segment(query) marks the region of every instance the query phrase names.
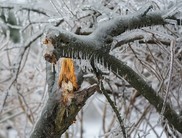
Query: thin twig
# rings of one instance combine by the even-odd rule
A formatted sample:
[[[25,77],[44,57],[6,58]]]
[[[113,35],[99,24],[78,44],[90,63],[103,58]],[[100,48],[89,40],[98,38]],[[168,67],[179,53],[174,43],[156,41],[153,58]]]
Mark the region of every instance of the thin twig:
[[[50,0],[50,2],[57,12],[62,18],[63,16],[61,12],[60,12],[58,8],[52,0]]]
[[[106,119],[106,115],[107,111],[106,113],[107,109],[107,104],[104,105],[103,114],[103,115],[102,119],[103,117],[102,126],[104,134],[106,133],[106,127],[105,129]]]
[[[151,107],[151,105],[148,105],[143,112],[140,117],[135,124],[131,130],[130,129],[129,135],[131,135],[134,130],[135,130],[138,125],[139,128],[139,126],[142,122],[142,120],[147,119],[145,117],[149,111]]]
[[[49,17],[50,16],[46,13],[48,12],[43,9],[39,7],[40,8],[36,8],[32,6],[28,5],[29,6],[21,4],[20,6],[20,4],[10,3],[4,4],[6,3],[0,3],[0,8],[3,9],[10,9],[8,10],[14,9],[18,9],[18,11],[23,11],[23,10],[27,11],[31,11],[36,13],[44,15]]]
[[[27,117],[32,124],[34,124],[35,121],[33,120],[35,120],[33,114],[32,110],[31,109],[26,101],[24,96],[18,91],[17,94],[18,92],[18,99],[20,103],[20,106],[25,113]],[[23,106],[23,102],[24,103],[26,107]]]
[[[83,138],[84,129],[83,128],[83,109],[81,109],[80,113],[81,111],[80,122],[80,126],[81,124],[80,131],[80,138]]]
[[[171,42],[170,49],[171,53],[170,56],[171,54],[170,62],[169,77],[169,79],[167,80],[169,80],[167,85],[166,94],[164,99],[163,106],[161,112],[161,117],[163,115],[166,107],[167,99],[169,95],[170,88],[172,76],[173,70],[173,66],[174,56],[173,49],[175,45],[175,41],[173,39]]]
[[[63,15],[59,10],[55,3],[51,0],[50,1],[50,2],[59,15],[63,18],[66,23],[71,27],[70,23],[66,20],[65,19]]]
[[[20,115],[24,113],[24,111],[19,111],[21,112],[18,112],[7,117],[2,119],[1,121],[0,119],[0,124],[11,119]]]
[[[149,51],[149,52],[153,59],[157,69],[159,72],[158,74],[163,81],[163,79],[162,74],[156,61],[156,59],[152,53],[150,49],[148,44],[146,42],[146,47]]]
[[[149,11],[149,10],[153,8],[153,6],[151,4],[146,11],[142,14],[142,16],[146,16],[146,15]]]
[[[103,86],[103,83],[100,79],[100,88],[106,98],[111,106],[117,117],[122,131],[124,138],[127,138],[127,135],[125,129],[124,123],[121,117],[119,112],[114,104],[114,103],[111,99],[110,97],[105,90]]]
[[[133,48],[132,48],[131,44],[128,44],[129,47],[133,53],[135,57],[139,62],[139,63],[148,69],[148,71],[152,72],[156,77],[158,80],[161,80],[161,75],[157,72],[155,70],[149,63],[144,60],[140,59],[137,55]]]
[[[77,18],[76,14],[74,14],[70,8],[68,6],[64,0],[62,0],[63,3],[71,14],[75,17]]]

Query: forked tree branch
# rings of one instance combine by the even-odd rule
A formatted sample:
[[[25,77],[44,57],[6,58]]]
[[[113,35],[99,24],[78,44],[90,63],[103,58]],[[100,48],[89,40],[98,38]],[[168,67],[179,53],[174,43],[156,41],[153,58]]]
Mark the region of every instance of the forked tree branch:
[[[150,102],[156,109],[160,113],[164,102],[163,98],[158,95],[155,90],[144,81],[145,80],[124,63],[108,53],[108,50],[110,47],[114,36],[117,36],[123,33],[127,30],[131,30],[137,28],[144,27],[142,26],[161,25],[166,24],[165,19],[168,17],[163,18],[163,12],[158,12],[148,13],[143,13],[139,12],[133,15],[125,16],[119,16],[103,24],[91,34],[87,36],[81,36],[62,30],[58,28],[50,28],[47,32],[45,41],[48,47],[48,51],[45,55],[45,59],[51,63],[55,63],[61,57],[82,58],[86,58],[94,59],[97,64],[97,62],[110,69],[114,74],[120,78],[124,78],[134,88]],[[58,102],[57,97],[60,98],[59,96],[51,96],[49,99],[47,104],[42,113],[42,115],[35,128],[31,138],[33,138],[36,136],[45,137],[46,132],[50,132],[50,138],[52,133],[58,130],[60,131],[53,136],[60,137],[56,134],[62,134],[69,126],[73,122],[76,115],[80,109],[77,108],[79,103],[73,102],[70,107],[64,107]],[[167,102],[164,112],[164,116],[175,129],[182,133],[182,120],[180,116],[174,111]],[[80,95],[82,100],[80,108],[82,108],[84,104],[83,104],[89,97],[85,92],[81,92],[76,94],[75,101],[80,101]],[[67,111],[66,117],[62,115]],[[53,95],[57,94],[54,90]],[[45,126],[43,130],[42,126]],[[90,95],[94,92],[92,91]],[[46,120],[48,123],[46,124]]]

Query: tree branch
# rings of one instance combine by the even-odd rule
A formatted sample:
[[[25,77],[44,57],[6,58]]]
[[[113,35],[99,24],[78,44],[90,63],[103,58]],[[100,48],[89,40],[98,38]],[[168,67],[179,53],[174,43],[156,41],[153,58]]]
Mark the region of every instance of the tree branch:
[[[49,63],[49,62],[46,61],[46,81],[48,84],[48,89],[49,95],[53,90],[53,86],[57,84],[55,84],[56,79],[56,75],[55,66],[54,65]]]
[[[89,57],[93,54],[95,50],[99,50],[101,49],[103,50],[108,47],[112,43],[113,39],[113,37],[117,36],[125,32],[125,31],[143,27],[144,26],[158,25],[162,25],[166,23],[164,18],[162,16],[162,12],[157,12],[147,13],[147,15],[143,16],[143,14],[139,12],[131,16],[132,15],[123,16],[119,16],[109,21],[102,24],[102,26],[98,27],[94,32],[89,35],[77,35],[59,28],[54,27],[48,28],[46,39],[51,41],[52,45],[56,50],[53,50],[52,52],[57,60],[60,57],[67,57],[80,58]],[[81,51],[81,56],[80,54]]]
[[[100,52],[99,53],[98,59],[99,57],[100,59],[104,58],[104,65],[106,68],[107,64],[114,74],[120,78],[121,77],[123,77],[128,83],[132,85],[133,89],[134,88],[149,101],[149,103],[153,105],[160,114],[163,106],[164,100],[164,99],[160,97],[152,87],[147,84],[142,77],[141,77],[134,71],[129,67],[121,61],[115,58],[114,56]],[[168,103],[166,103],[166,107],[163,115],[169,122],[169,123],[173,125],[175,129],[182,133],[182,120],[181,116],[176,113],[171,107]]]
[[[70,106],[66,107],[60,102],[61,96],[59,89],[51,93],[50,96],[48,100],[46,105],[43,110],[39,120],[38,121],[30,137],[31,138],[60,138],[62,134],[66,131],[71,124],[73,124],[76,119],[75,118],[78,113],[82,108],[89,97],[94,94],[94,93],[98,88],[98,86],[96,85],[92,85],[92,86],[86,89],[81,90],[74,93],[75,95],[73,96],[75,96]]]
[[[134,71],[124,63],[108,53],[104,50],[111,44],[113,37],[119,35],[129,29],[133,29],[143,27],[141,26],[161,25],[166,23],[164,18],[162,12],[156,12],[143,14],[139,12],[132,16],[128,15],[129,16],[120,17],[120,16],[110,21],[103,23],[102,26],[97,29],[91,34],[87,36],[81,36],[70,33],[57,28],[49,28],[46,38],[46,44],[50,47],[52,47],[50,51],[46,54],[45,58],[50,62],[54,63],[58,60],[60,56],[63,57],[81,58],[90,57],[94,57],[96,63],[98,62],[107,68],[111,70],[114,74],[120,78],[124,78],[127,82],[149,101],[156,109],[160,114],[164,101],[156,92],[153,88],[146,83],[142,77],[141,77]],[[173,125],[175,129],[182,133],[182,120],[180,116],[172,109],[168,103],[166,103],[166,107],[164,111],[164,116],[169,122],[169,123]]]
[[[49,16],[45,10],[39,7],[40,8],[35,8],[35,5],[28,5],[28,6],[24,4],[20,4],[10,3],[2,3],[1,1],[0,6],[0,8],[5,9],[10,9],[8,10],[15,9],[16,7],[17,11],[19,10],[20,11],[27,10],[25,11],[30,11],[40,14],[47,16]]]
[[[104,96],[105,96],[109,103],[116,115],[120,125],[123,135],[124,138],[127,138],[127,134],[125,128],[123,119],[122,119],[120,114],[117,108],[114,103],[111,99],[109,95],[108,95],[106,90],[104,88],[103,83],[100,79],[100,88],[102,93],[103,91]]]

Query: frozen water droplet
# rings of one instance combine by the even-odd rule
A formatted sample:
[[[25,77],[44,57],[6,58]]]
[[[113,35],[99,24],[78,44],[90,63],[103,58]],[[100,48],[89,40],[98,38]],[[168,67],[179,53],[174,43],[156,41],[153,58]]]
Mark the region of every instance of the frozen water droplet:
[[[99,64],[103,65],[102,64],[102,61],[100,57],[99,59]]]
[[[104,63],[104,59],[103,56],[101,60],[103,66]]]
[[[106,69],[108,69],[108,62],[106,62]]]
[[[67,56],[70,57],[70,51],[68,51]]]
[[[109,72],[110,74],[112,71],[111,67],[110,65]]]
[[[117,67],[116,73],[118,76],[118,69]]]
[[[79,56],[81,60],[82,58],[82,52],[79,51]]]
[[[63,52],[63,57],[65,53],[64,48],[62,54]]]
[[[75,51],[71,50],[71,57],[74,58],[74,52]]]
[[[85,58],[88,62],[87,52],[85,52]]]

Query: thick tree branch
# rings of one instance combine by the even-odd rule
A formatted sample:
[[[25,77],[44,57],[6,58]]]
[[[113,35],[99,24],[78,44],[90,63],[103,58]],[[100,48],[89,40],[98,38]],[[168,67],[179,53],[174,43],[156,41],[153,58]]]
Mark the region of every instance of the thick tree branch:
[[[143,78],[138,75],[138,74],[125,64],[111,55],[100,52],[98,58],[104,58],[105,67],[107,65],[109,65],[109,68],[111,68],[112,72],[119,77],[122,77],[130,84],[141,94],[154,106],[160,114],[163,106],[164,99],[159,96],[154,89],[145,82]],[[176,113],[167,102],[166,107],[164,112],[164,116],[169,122],[169,123],[173,125],[175,129],[182,133],[182,120],[181,116]]]
[[[56,80],[56,75],[55,66],[54,65],[49,63],[49,62],[46,61],[46,81],[48,84],[48,89],[49,95],[53,90],[54,83],[56,86],[55,82]]]
[[[112,42],[114,36],[117,36],[125,32],[125,31],[143,27],[144,26],[158,25],[162,25],[166,23],[164,18],[162,16],[162,12],[155,12],[151,13],[147,13],[144,17],[142,13],[137,13],[131,16],[119,16],[109,21],[102,24],[102,26],[98,27],[94,32],[89,35],[85,36],[86,35],[77,35],[58,28],[52,27],[48,29],[46,39],[51,40],[52,46],[57,49],[51,52],[55,53],[54,54],[56,59],[59,59],[60,55],[61,57],[65,57],[82,58],[92,55],[96,49],[97,50],[101,49],[103,50],[108,48]],[[81,54],[80,56],[80,52],[81,50]]]
[[[94,31],[93,35],[97,34],[98,36],[103,37],[104,37],[104,33],[105,34],[112,36],[117,36],[126,31],[126,30],[130,30],[143,27],[146,26],[156,25],[160,25],[165,24],[165,21],[162,17],[162,13],[160,12],[155,12],[151,13],[147,13],[144,17],[142,13],[137,13],[131,16],[125,15],[127,16],[121,16],[114,18],[116,19],[111,20],[108,22],[103,23],[101,27],[100,27],[95,31]]]
[[[45,107],[44,108],[40,117],[40,118],[36,124],[36,125],[30,137],[31,138],[60,138],[63,133],[67,130],[69,126],[73,124],[76,119],[75,118],[78,113],[83,107],[86,101],[90,96],[94,94],[94,93],[98,88],[98,86],[96,85],[92,85],[92,86],[86,89],[84,89],[80,91],[75,92],[74,98],[71,105],[67,107],[64,106],[60,101],[61,97],[60,90],[55,91],[50,94],[50,96]]]
[[[81,36],[73,34],[69,32],[64,31],[57,28],[53,28],[49,29],[46,38],[46,43],[49,47],[53,47],[49,51],[45,56],[46,60],[53,63],[56,63],[60,56],[63,57],[81,58],[90,57],[94,57],[96,64],[97,62],[110,69],[114,74],[120,78],[124,78],[134,88],[150,102],[156,109],[159,113],[161,112],[164,100],[159,96],[153,88],[146,83],[142,77],[141,77],[134,71],[124,63],[108,53],[105,49],[110,45],[112,41],[112,37],[119,35],[129,29],[139,28],[143,26],[160,25],[165,24],[165,20],[163,17],[162,12],[158,13],[154,12],[152,13],[146,13],[146,15],[142,14],[143,13],[138,13],[132,16],[118,17],[108,22],[104,23],[101,27],[97,29],[91,34],[87,36]],[[173,110],[169,104],[167,104],[163,115],[169,122],[169,123],[173,125],[175,129],[182,133],[182,120],[180,116]]]

